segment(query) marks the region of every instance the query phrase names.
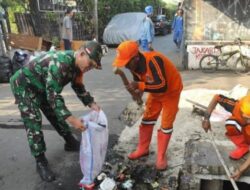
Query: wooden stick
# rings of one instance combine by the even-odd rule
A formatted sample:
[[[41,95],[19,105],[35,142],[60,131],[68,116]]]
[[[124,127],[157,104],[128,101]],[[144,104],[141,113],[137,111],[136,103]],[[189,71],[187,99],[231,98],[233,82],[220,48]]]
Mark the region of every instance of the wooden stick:
[[[231,178],[231,175],[228,168],[225,163],[225,162],[220,153],[215,142],[215,139],[212,131],[210,130],[208,130],[208,134],[210,138],[210,142],[211,141],[214,148],[216,152],[218,158],[221,163],[222,164],[225,171],[234,189],[235,190],[239,190],[233,178]],[[207,109],[207,106],[205,106],[194,101],[187,99],[185,100],[205,110]]]
[[[129,82],[124,72],[120,69],[116,67],[115,66],[113,70],[114,74],[115,74],[120,76],[122,80],[124,85],[126,86],[130,83]],[[132,96],[135,101],[136,99],[137,104],[141,106],[142,104],[143,106],[143,102],[140,95],[139,97],[134,91],[129,91],[128,89],[128,91]]]
[[[220,153],[215,142],[214,136],[212,131],[209,131],[208,133],[213,146],[215,150],[219,160],[223,166],[224,169],[234,189],[235,190],[239,190],[236,184],[236,183],[232,177],[231,179],[231,175],[228,168],[225,163],[225,162]]]

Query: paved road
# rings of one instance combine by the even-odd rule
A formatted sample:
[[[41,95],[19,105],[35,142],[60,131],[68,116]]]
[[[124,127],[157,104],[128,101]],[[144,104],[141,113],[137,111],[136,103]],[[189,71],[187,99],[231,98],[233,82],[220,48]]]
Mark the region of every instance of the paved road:
[[[30,156],[25,134],[25,130],[23,129],[19,114],[16,107],[8,84],[0,84],[0,149],[0,189],[7,190],[12,190],[16,189],[21,190],[68,190],[77,189],[77,184],[81,176],[77,153],[68,153],[63,151],[63,141],[55,131],[51,129],[48,122],[44,118],[43,123],[45,126],[45,139],[47,146],[47,156],[52,167],[58,176],[56,181],[52,183],[45,183],[41,181],[35,170],[35,160]],[[119,78],[112,73],[112,68],[111,64],[115,54],[115,49],[110,49],[108,55],[103,58],[103,71],[92,71],[86,74],[85,79],[85,83],[88,90],[92,93],[107,115],[109,119],[110,135],[111,142],[110,147],[115,144],[117,138],[123,129],[123,125],[118,119],[119,114],[131,99],[123,86]],[[244,85],[248,85],[248,80],[249,76],[240,76],[227,72],[205,75],[199,71],[181,71],[184,83],[185,89],[204,87],[208,88],[223,89],[230,89],[237,84],[240,83]],[[172,41],[172,35],[155,37],[154,45],[155,49],[159,50],[169,56],[170,59],[174,61],[177,67],[182,70],[181,58],[181,52],[177,50]],[[88,110],[81,105],[68,85],[64,90],[63,95],[68,106],[75,116],[80,116]]]

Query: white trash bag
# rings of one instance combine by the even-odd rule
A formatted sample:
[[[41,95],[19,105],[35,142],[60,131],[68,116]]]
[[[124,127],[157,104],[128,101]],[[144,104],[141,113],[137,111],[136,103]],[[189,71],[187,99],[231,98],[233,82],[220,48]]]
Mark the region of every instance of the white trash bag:
[[[101,172],[103,164],[104,163],[107,149],[108,141],[108,123],[107,118],[105,114],[101,109],[99,112],[95,111],[92,111],[88,114],[80,118],[84,122],[84,125],[88,128],[83,132],[82,133],[82,137],[80,151],[80,162],[81,170],[84,176],[80,182],[80,184],[85,185],[89,185],[93,183],[96,176]]]

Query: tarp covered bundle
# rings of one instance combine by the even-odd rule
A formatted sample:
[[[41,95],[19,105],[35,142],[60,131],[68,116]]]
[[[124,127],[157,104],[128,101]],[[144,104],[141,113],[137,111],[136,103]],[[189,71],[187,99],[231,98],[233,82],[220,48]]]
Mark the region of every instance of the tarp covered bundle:
[[[129,40],[136,40],[136,41],[140,39],[141,31],[143,27],[143,22],[146,17],[146,14],[142,12],[130,12],[128,13],[124,13],[115,15],[111,20],[106,27],[104,31],[103,38],[104,43],[107,44],[119,44],[124,41]]]

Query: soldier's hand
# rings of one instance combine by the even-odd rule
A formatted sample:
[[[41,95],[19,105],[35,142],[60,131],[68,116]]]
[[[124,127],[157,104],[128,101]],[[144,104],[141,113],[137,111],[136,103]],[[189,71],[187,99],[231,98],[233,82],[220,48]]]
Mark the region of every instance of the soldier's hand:
[[[67,119],[67,120],[74,128],[78,130],[83,131],[86,129],[84,125],[81,120],[73,116],[69,116]]]
[[[207,130],[211,130],[211,125],[209,119],[204,119],[202,122],[202,126],[206,133],[207,132],[209,131]]]
[[[81,120],[76,118],[76,121],[75,119],[73,127],[78,130],[82,131],[86,130],[85,126],[84,125],[81,121]]]
[[[97,103],[93,102],[92,104],[91,102],[90,108],[91,110],[96,111],[100,111],[100,107]]]

